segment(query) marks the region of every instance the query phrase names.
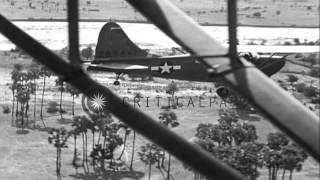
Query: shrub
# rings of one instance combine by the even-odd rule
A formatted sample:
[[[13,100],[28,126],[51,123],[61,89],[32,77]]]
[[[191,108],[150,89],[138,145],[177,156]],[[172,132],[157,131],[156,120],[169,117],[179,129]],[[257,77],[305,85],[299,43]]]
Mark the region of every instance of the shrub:
[[[292,45],[290,42],[286,41],[285,40],[284,45]]]
[[[320,96],[315,96],[317,97],[313,97],[310,102],[314,104],[320,104]]]
[[[2,111],[5,115],[6,114],[10,113],[10,109],[8,105],[4,105],[0,106],[2,107]]]
[[[93,51],[91,47],[90,46],[81,50],[81,55],[86,58],[88,59],[92,57],[93,55]]]
[[[260,12],[256,12],[252,15],[255,17],[261,17],[261,13]]]
[[[251,41],[246,44],[248,45],[257,45],[255,42]]]
[[[312,68],[309,73],[310,76],[315,77],[320,77],[320,69],[318,68]]]
[[[316,88],[312,86],[308,86],[304,88],[304,95],[307,97],[314,97],[316,94]]]
[[[48,106],[47,111],[49,113],[55,113],[59,111],[59,108],[57,107],[58,105],[58,103],[54,101],[50,101],[48,104],[49,108]]]
[[[306,85],[305,83],[298,83],[296,86],[296,90],[299,92],[304,92],[304,87],[305,89]]]
[[[177,87],[177,82],[176,84],[173,80],[171,83],[167,85],[166,89],[166,93],[169,94],[173,95],[173,94],[179,90],[178,85]]]
[[[293,75],[289,74],[291,75],[288,75],[288,82],[293,83],[297,81],[298,81],[299,78],[297,76]]]
[[[300,45],[301,44],[299,38],[294,38],[294,40],[293,40],[296,45]]]
[[[311,41],[310,41],[306,44],[311,45],[315,45],[315,42]]]
[[[59,112],[63,114],[67,113],[67,111],[63,109],[59,110]]]
[[[140,92],[136,92],[138,93],[135,93],[134,97],[137,98],[142,98],[142,94]]]
[[[308,62],[309,62],[312,67],[314,65],[317,64],[318,60],[317,58],[317,54],[316,53],[312,53],[304,57],[303,61]],[[310,43],[309,41],[308,45]]]
[[[279,84],[281,88],[282,87],[284,90],[288,91],[288,89],[287,85],[283,84]]]

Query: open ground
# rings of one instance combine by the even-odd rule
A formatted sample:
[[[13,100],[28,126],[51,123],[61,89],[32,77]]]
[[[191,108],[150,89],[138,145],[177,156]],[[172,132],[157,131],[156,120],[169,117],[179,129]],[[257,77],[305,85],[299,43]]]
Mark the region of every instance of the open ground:
[[[240,0],[238,6],[238,17],[239,25],[268,26],[301,27],[319,27],[319,1],[315,0],[290,0],[284,1],[244,0]],[[66,19],[66,2],[61,0],[39,1],[34,0],[26,1],[0,0],[0,12],[11,20],[59,20]],[[80,1],[80,19],[87,21],[104,21],[112,19],[117,21],[136,22],[146,22],[146,19],[123,0],[90,0],[88,1]],[[195,20],[204,25],[217,25],[226,24],[227,16],[226,0],[172,0],[171,1]]]

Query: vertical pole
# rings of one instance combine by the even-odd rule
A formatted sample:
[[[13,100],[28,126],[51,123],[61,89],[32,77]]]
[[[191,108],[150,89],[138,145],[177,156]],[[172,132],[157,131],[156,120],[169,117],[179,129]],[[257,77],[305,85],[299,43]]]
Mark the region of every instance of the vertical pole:
[[[69,51],[69,59],[72,64],[76,64],[76,65],[80,64],[79,45],[79,37],[78,18],[78,0],[67,0],[68,12],[68,25]]]
[[[237,51],[237,42],[238,44],[237,35],[237,0],[228,0],[227,9],[228,7],[228,22],[229,28],[228,26],[229,40],[229,55],[231,59],[231,62],[234,62],[235,58],[238,56]]]

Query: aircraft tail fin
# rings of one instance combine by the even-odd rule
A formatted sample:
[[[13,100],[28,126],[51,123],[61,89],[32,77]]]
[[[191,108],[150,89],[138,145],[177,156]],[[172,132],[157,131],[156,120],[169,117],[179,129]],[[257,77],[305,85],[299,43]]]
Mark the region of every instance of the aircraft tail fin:
[[[118,24],[113,22],[109,22],[104,25],[100,31],[96,48],[95,53],[95,60],[103,58],[122,57],[143,57],[147,56],[147,52],[139,48],[136,44],[132,42],[126,34]]]

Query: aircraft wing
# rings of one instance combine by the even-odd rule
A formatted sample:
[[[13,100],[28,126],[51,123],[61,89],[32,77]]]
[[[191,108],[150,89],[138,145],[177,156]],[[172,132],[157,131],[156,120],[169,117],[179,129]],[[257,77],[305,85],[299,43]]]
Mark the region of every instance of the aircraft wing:
[[[147,66],[138,65],[120,64],[112,63],[114,64],[92,64],[88,65],[87,70],[89,71],[93,70],[102,71],[113,72],[118,73],[122,73],[126,74],[134,72],[135,73],[143,73],[148,71],[149,67]]]

